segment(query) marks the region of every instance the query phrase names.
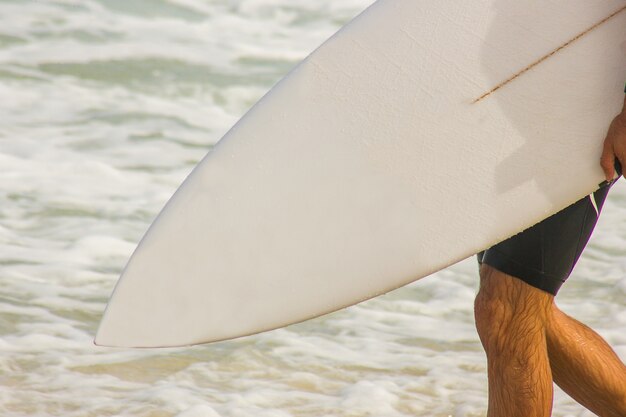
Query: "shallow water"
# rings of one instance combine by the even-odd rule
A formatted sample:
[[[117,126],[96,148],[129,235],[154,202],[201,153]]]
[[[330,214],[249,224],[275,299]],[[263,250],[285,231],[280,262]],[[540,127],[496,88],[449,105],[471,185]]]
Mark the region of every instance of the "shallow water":
[[[477,285],[475,262],[471,259],[385,296],[312,321],[241,340],[183,349],[129,350],[98,348],[91,344],[97,325],[121,269],[147,226],[192,167],[248,107],[312,49],[369,4],[369,0],[46,0],[0,0],[0,414],[4,416],[280,417],[285,416],[482,416],[486,408],[485,360],[473,325],[472,304]],[[622,182],[612,192],[592,242],[559,298],[562,308],[599,330],[626,359],[626,187]],[[592,415],[558,392],[555,417]]]

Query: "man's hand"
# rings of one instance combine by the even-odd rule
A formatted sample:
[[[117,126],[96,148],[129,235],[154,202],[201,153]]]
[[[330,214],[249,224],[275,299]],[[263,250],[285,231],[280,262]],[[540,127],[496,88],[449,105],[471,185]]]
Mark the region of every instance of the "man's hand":
[[[613,119],[604,142],[603,152],[601,158],[601,165],[605,173],[607,181],[611,181],[615,176],[615,171],[614,164],[616,159],[619,161],[623,169],[626,168],[626,98],[625,96],[624,106],[621,113]]]

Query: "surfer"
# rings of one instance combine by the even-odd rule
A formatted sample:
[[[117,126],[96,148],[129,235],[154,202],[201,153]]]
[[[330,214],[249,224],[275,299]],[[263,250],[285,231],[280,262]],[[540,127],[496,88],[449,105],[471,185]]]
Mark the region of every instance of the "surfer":
[[[553,301],[560,287],[567,279],[591,234],[615,174],[622,175],[621,167],[626,167],[626,96],[622,112],[612,121],[605,139],[601,162],[607,180],[599,190],[531,228],[479,254],[480,272],[480,289],[475,302],[476,327],[487,355],[489,390],[488,417],[547,417],[551,415],[553,396],[553,381],[578,402],[601,417],[626,417],[626,366],[606,342],[591,329],[560,311]]]

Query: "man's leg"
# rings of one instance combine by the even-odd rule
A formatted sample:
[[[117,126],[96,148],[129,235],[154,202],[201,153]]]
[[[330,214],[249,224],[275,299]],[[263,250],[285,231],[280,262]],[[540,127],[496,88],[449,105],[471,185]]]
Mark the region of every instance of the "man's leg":
[[[552,400],[552,378],[562,389],[587,408],[602,417],[626,417],[626,367],[603,339],[588,327],[561,312],[554,304],[552,295],[536,289],[517,279],[484,264],[481,267],[481,286],[476,301],[475,311],[477,328],[488,358],[489,394],[489,408],[488,417],[520,416],[541,417],[550,415]]]
[[[547,328],[547,345],[554,381],[573,398],[590,410],[601,417],[626,417],[626,367],[615,353],[603,339],[591,329],[560,311],[557,307],[553,306]]]
[[[487,354],[489,370],[489,417],[521,416],[546,417],[550,415],[552,399],[552,372],[556,382],[580,402],[603,417],[626,416],[624,412],[624,392],[626,385],[624,366],[603,340],[589,329],[561,313],[554,305],[554,297],[573,269],[593,230],[604,201],[613,182],[604,185],[591,196],[582,199],[526,230],[478,254],[478,260],[481,265],[481,288],[476,300],[476,325]]]
[[[489,400],[488,417],[547,417],[551,416],[553,389],[552,378],[547,348],[546,327],[553,303],[553,296],[499,271],[483,263],[480,270],[481,282],[475,305],[476,326],[488,360]]]

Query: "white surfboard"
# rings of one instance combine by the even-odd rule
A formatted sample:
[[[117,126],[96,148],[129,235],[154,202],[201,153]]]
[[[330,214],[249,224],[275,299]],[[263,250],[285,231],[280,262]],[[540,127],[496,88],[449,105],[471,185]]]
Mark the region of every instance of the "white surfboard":
[[[626,65],[626,3],[622,0],[474,0],[379,0],[321,46],[281,81],[233,127],[184,182],[149,229],[124,270],[106,310],[96,338],[98,345],[147,347],[188,345],[232,338],[276,328],[334,311],[396,288],[444,268],[526,228],[595,190],[604,177],[598,163],[606,128],[621,104]]]

